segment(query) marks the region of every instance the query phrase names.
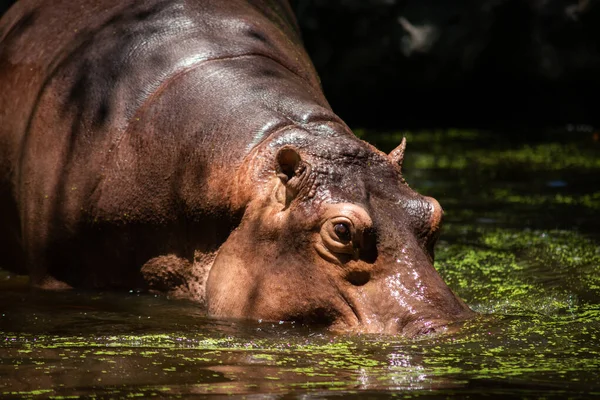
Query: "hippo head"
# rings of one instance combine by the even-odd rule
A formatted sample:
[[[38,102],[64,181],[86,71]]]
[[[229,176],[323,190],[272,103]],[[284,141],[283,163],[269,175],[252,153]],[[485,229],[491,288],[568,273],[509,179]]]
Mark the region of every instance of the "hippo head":
[[[316,138],[308,132],[292,129],[257,150],[242,170],[247,185],[242,185],[253,196],[248,202],[241,222],[221,248],[211,270],[207,284],[208,311],[211,316],[293,321],[325,325],[337,331],[398,334],[411,336],[440,330],[449,323],[469,318],[474,313],[448,287],[433,267],[433,248],[438,236],[443,212],[438,202],[413,191],[402,178],[400,166],[404,151],[404,142],[388,156],[357,138],[342,135]]]

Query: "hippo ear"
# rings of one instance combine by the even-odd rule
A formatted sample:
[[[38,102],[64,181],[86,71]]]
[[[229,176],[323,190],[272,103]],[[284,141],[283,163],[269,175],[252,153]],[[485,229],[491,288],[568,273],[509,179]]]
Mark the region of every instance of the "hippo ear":
[[[286,146],[279,150],[276,157],[276,169],[277,175],[283,183],[285,188],[285,205],[288,206],[293,199],[297,196],[301,189],[306,183],[306,179],[309,174],[310,166],[306,162],[302,161],[300,156],[296,149]]]
[[[299,167],[301,163],[301,158],[297,151],[293,148],[289,147],[282,147],[278,152],[276,158],[276,169],[278,177],[282,180],[284,184],[288,183],[297,173]]]
[[[392,162],[397,164],[400,168],[401,169],[404,156],[404,154],[406,147],[406,139],[404,136],[400,144],[400,145],[390,152],[388,156],[391,160]]]

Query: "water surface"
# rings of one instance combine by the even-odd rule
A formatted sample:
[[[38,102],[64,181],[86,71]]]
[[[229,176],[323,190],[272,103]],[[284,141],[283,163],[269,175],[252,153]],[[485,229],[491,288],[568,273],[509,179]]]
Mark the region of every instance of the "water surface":
[[[408,183],[419,192],[436,197],[446,210],[444,230],[436,251],[436,266],[448,284],[482,316],[465,324],[457,333],[432,335],[410,340],[391,336],[367,335],[336,335],[290,323],[247,322],[210,319],[194,304],[140,293],[33,292],[26,288],[26,279],[0,271],[0,398],[116,398],[135,397],[186,398],[209,395],[238,395],[246,397],[359,398],[440,398],[457,397],[540,398],[600,398],[600,177],[600,143],[592,133],[551,133],[538,142],[520,143],[483,132],[462,131],[373,134],[361,131],[357,132],[386,151],[394,147],[405,134],[409,140],[404,169]]]

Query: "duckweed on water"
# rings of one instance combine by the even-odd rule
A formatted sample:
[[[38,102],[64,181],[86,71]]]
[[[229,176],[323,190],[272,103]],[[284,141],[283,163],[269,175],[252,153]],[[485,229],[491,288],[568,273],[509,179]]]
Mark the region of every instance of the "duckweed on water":
[[[107,294],[34,297],[13,283],[0,287],[0,296],[10,300],[0,314],[0,398],[102,398],[149,397],[172,398],[208,395],[251,395],[278,394],[359,397],[376,393],[387,396],[414,397],[429,396],[446,397],[484,394],[506,397],[587,398],[600,394],[600,252],[597,217],[600,188],[591,177],[600,166],[596,148],[579,143],[511,144],[489,145],[490,135],[475,131],[397,133],[375,139],[391,150],[405,134],[408,138],[407,181],[424,194],[435,195],[446,209],[447,222],[436,250],[436,266],[450,286],[482,315],[463,324],[459,333],[431,335],[411,340],[381,335],[333,335],[287,324],[242,324],[204,319],[187,304],[141,296],[119,297],[109,301]],[[86,312],[65,305],[86,303]],[[548,181],[557,180],[561,187],[547,189]],[[589,229],[554,229],[575,224]]]
[[[504,150],[474,150],[460,154],[450,154],[440,155],[422,154],[415,156],[413,168],[422,169],[464,169],[468,167],[475,167],[483,169],[495,168],[501,165],[510,165],[514,167],[523,167],[530,171],[547,170],[562,170],[571,168],[586,169],[600,169],[600,159],[594,157],[592,153],[574,145],[566,145],[558,143],[546,143],[533,146],[525,145],[519,148],[512,148]]]
[[[417,131],[381,132],[376,134],[366,129],[353,129],[356,136],[371,143],[375,143],[385,151],[395,147],[405,138],[410,145],[425,145],[431,148],[430,146],[454,144],[459,143],[463,144],[476,141],[483,141],[488,140],[493,136],[487,132],[478,130],[458,129],[439,130]]]
[[[374,135],[368,131],[358,129],[358,136],[364,139],[373,136],[375,143],[385,151],[389,151],[398,145],[404,136],[407,140],[408,146],[407,156],[412,169],[455,169],[460,170],[468,168],[493,169],[508,167],[519,168],[529,171],[553,171],[569,169],[600,169],[600,158],[596,156],[600,150],[600,143],[594,142],[591,137],[580,137],[577,142],[548,142],[533,144],[514,144],[498,135],[493,135],[487,132],[472,130],[456,130],[458,129],[414,132],[410,131],[386,133]],[[485,149],[481,147],[482,142],[486,143]]]
[[[549,206],[558,205],[581,206],[596,210],[600,209],[600,192],[596,192],[582,195],[572,195],[560,193],[545,194],[539,193],[525,195],[517,193],[510,189],[506,188],[492,188],[491,192],[491,196],[494,200],[509,203],[520,204],[524,204],[532,206]]]
[[[486,304],[480,311],[493,312],[518,313],[522,310],[533,310],[548,314],[554,314],[560,310],[565,312],[578,305],[580,301],[600,297],[600,248],[597,243],[575,232],[559,231],[519,231],[504,229],[487,230],[479,228],[470,232],[468,241],[451,245],[441,244],[437,250],[437,267],[445,279],[463,297],[476,304]]]

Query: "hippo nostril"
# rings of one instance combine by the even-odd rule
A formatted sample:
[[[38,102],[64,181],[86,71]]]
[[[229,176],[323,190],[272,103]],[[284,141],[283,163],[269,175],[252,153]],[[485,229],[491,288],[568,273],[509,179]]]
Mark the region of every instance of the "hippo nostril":
[[[351,271],[346,275],[346,279],[353,285],[357,286],[361,286],[367,283],[370,279],[370,273],[366,271]]]

